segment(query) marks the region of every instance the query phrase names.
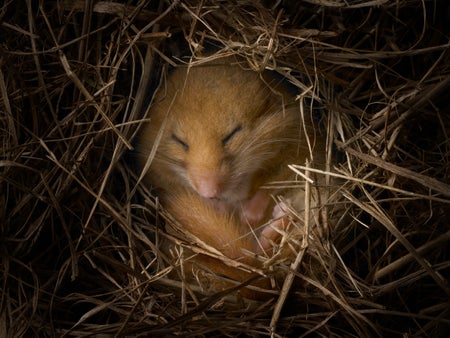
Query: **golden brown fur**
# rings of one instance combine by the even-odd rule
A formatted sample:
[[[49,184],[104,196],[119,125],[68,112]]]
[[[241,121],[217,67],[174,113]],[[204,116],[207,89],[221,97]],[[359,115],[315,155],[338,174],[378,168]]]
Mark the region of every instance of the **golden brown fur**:
[[[235,58],[228,58],[194,67],[176,69],[159,89],[148,117],[150,121],[146,123],[140,135],[139,146],[141,168],[145,167],[152,149],[156,150],[145,177],[145,182],[159,189],[163,205],[178,221],[183,229],[230,258],[240,260],[250,265],[259,266],[258,260],[243,252],[265,253],[267,244],[261,247],[261,225],[271,217],[274,204],[269,191],[261,188],[269,182],[292,179],[293,175],[286,165],[293,163],[304,163],[309,154],[303,121],[311,121],[310,115],[301,118],[297,103],[272,77],[243,69],[244,63],[238,64]],[[249,274],[204,257],[203,261],[213,271],[239,281],[247,279]],[[310,138],[314,136],[312,122],[305,122]],[[266,229],[270,239],[277,236]],[[260,285],[268,287],[267,282]]]

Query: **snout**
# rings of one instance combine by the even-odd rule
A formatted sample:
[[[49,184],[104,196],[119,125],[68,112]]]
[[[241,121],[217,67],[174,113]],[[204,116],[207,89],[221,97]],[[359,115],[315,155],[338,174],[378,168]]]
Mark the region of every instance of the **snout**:
[[[221,194],[224,190],[224,178],[219,173],[206,171],[204,172],[196,172],[191,174],[190,177],[191,184],[196,192],[201,196],[205,198],[219,198]]]

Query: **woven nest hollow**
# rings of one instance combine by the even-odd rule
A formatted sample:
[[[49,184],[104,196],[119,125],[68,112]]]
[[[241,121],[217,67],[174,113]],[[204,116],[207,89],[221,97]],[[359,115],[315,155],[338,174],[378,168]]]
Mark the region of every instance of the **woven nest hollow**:
[[[0,156],[0,211],[1,287],[0,336],[258,336],[333,336],[337,337],[418,336],[446,337],[450,331],[449,243],[450,239],[450,115],[449,4],[445,1],[398,0],[349,1],[218,1],[64,1],[5,1],[0,7],[0,133],[2,149]],[[281,273],[271,299],[253,302],[239,296],[240,284],[215,292],[207,292],[201,276],[189,280],[181,266],[184,253],[206,249],[166,231],[170,219],[151,187],[142,184],[133,149],[154,91],[170,71],[178,66],[235,54],[257,73],[267,69],[276,73],[297,90],[298,97],[312,103],[304,108],[319,110],[329,148],[336,158],[328,171],[314,174],[334,176],[340,183],[309,240],[290,245],[292,260],[274,260],[268,270]],[[305,175],[311,171],[304,163],[294,163],[292,168]],[[169,241],[176,260],[170,259],[160,244]]]

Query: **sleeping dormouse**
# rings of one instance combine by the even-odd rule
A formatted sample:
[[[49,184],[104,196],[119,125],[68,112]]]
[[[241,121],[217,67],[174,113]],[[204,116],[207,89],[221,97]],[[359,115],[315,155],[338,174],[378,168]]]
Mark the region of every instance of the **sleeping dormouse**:
[[[287,220],[279,219],[271,222],[271,217],[280,215],[280,207],[276,205],[273,195],[282,194],[282,190],[267,189],[267,184],[293,180],[295,175],[287,166],[294,163],[304,164],[306,159],[311,159],[310,151],[324,153],[324,145],[315,138],[315,125],[310,115],[301,117],[299,105],[294,96],[279,83],[279,78],[249,70],[244,60],[228,57],[189,67],[180,67],[173,71],[159,88],[149,112],[148,119],[141,131],[138,142],[139,163],[142,170],[149,164],[144,183],[157,189],[162,205],[175,219],[183,231],[188,233],[227,257],[255,267],[262,265],[256,255],[270,255],[270,249],[280,235],[275,229],[284,227]],[[241,282],[249,278],[253,274],[230,266],[216,259],[199,255],[197,261],[216,273]],[[269,288],[268,281],[259,281],[258,286]],[[308,145],[307,138],[316,140]],[[314,157],[323,160],[322,155]]]

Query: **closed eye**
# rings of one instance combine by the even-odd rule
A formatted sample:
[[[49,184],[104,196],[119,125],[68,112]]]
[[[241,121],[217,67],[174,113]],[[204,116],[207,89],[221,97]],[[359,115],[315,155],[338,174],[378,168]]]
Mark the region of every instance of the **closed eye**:
[[[224,138],[222,140],[222,144],[225,145],[232,139],[235,134],[239,132],[242,128],[239,124],[231,133],[230,133]]]
[[[175,134],[171,134],[173,135],[171,136],[173,140],[183,147],[184,150],[187,151],[189,150],[189,144],[182,140],[177,136]]]

